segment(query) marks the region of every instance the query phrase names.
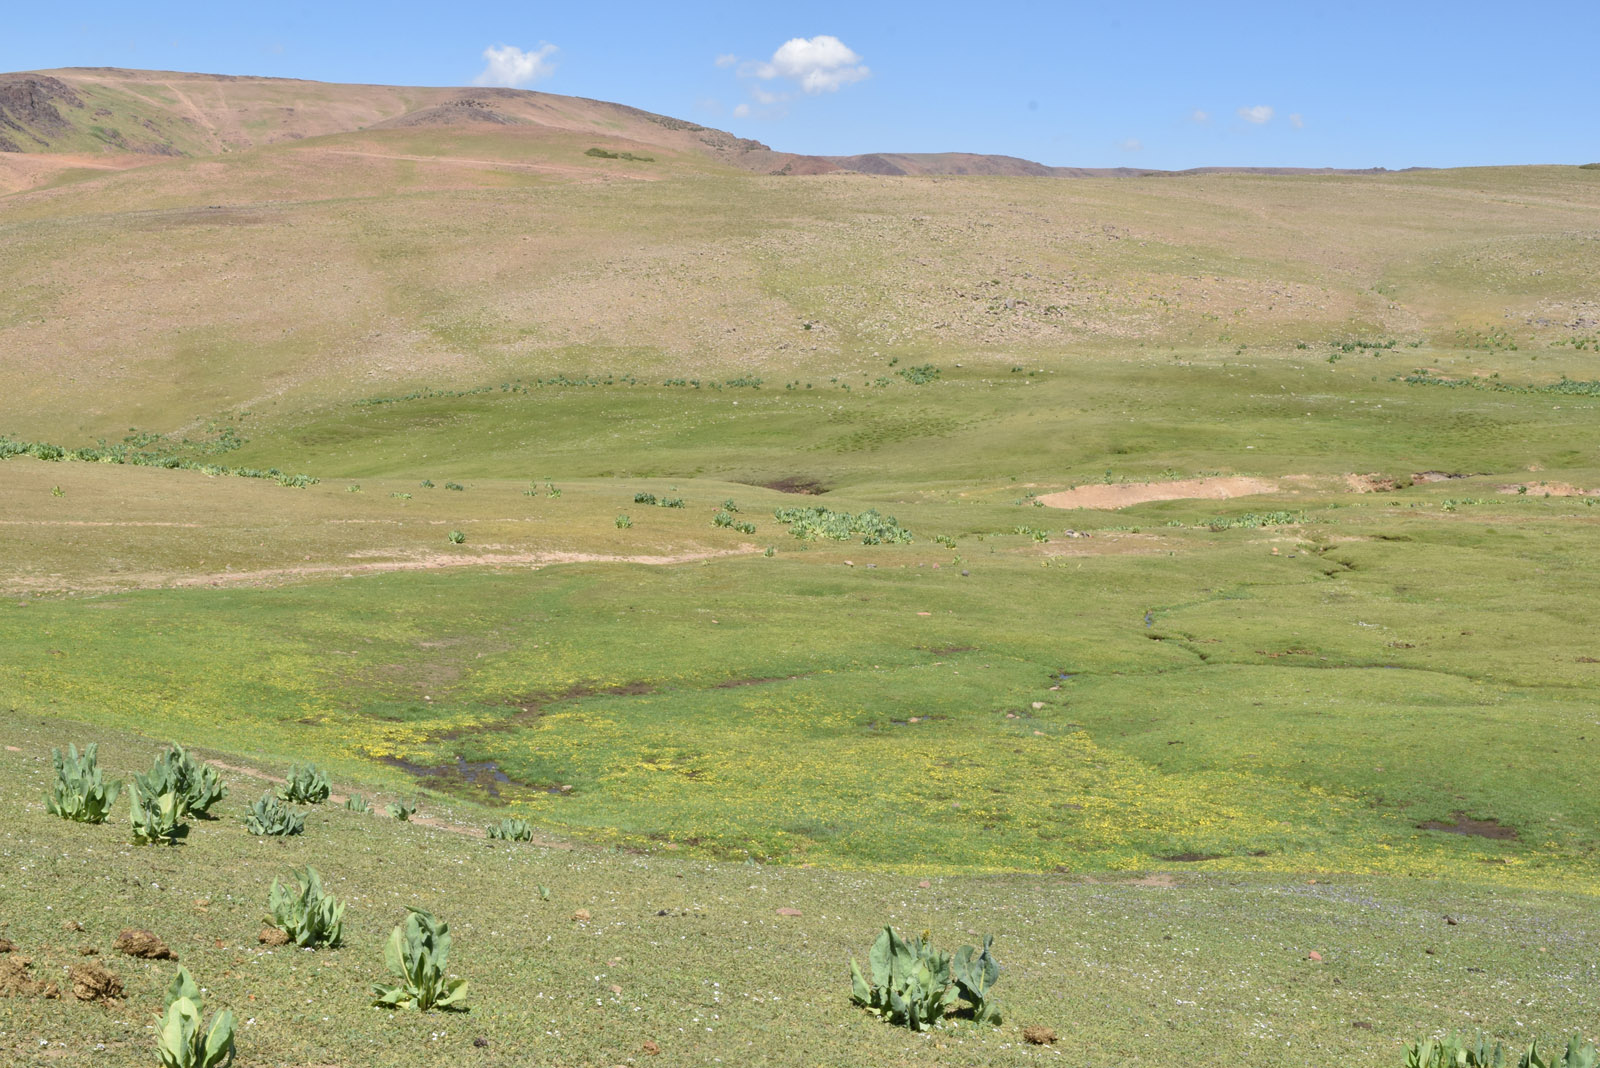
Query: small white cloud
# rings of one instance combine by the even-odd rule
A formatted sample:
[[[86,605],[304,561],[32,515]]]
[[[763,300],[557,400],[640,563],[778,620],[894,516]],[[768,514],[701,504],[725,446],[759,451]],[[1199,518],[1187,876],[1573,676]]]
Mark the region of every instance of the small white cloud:
[[[1304,118],[1298,113],[1291,113],[1288,117],[1291,124],[1297,129],[1304,129]]]
[[[1119,142],[1118,146],[1121,151],[1131,153],[1142,151],[1143,147],[1142,142],[1136,138],[1129,138]]]
[[[733,110],[733,115],[738,118],[743,118],[748,117],[751,113],[751,106],[747,103],[739,103]]]
[[[1260,125],[1268,122],[1274,117],[1274,109],[1266,105],[1258,105],[1250,107],[1242,107],[1238,109],[1239,116],[1249,123]]]
[[[1189,121],[1199,124],[1203,124],[1209,122],[1210,116],[1206,111],[1197,108],[1192,111],[1189,116]]]
[[[473,81],[474,85],[487,86],[519,87],[544,79],[554,73],[554,64],[549,60],[558,50],[555,45],[544,43],[536,50],[526,52],[515,46],[505,45],[486,48],[482,54],[486,62],[485,68]]]
[[[753,86],[750,90],[751,97],[764,106],[769,106],[783,102],[789,99],[788,94],[773,93]]]
[[[769,62],[744,64],[740,71],[741,75],[767,80],[782,78],[795,82],[805,93],[812,94],[836,91],[844,85],[863,80],[870,76],[870,69],[861,62],[861,57],[835,36],[819,35],[811,38],[793,38],[778,48]]]
[[[715,58],[714,63],[717,68],[724,69],[734,66],[738,63],[738,57],[733,54],[720,54]]]

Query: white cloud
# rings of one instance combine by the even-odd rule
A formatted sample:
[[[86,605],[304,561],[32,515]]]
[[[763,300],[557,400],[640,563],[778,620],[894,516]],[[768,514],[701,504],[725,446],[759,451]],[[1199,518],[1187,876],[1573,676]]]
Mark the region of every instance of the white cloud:
[[[1139,139],[1135,138],[1129,138],[1119,142],[1118,146],[1123,152],[1134,153],[1141,151],[1144,147]]]
[[[795,82],[804,93],[813,94],[836,91],[844,85],[863,80],[870,76],[870,69],[861,62],[861,57],[835,36],[819,35],[811,38],[793,38],[779,47],[768,62],[744,64],[739,73],[767,80],[782,78]]]
[[[739,103],[733,110],[733,115],[738,118],[744,118],[750,115],[752,109],[748,103]]]
[[[1210,116],[1206,111],[1197,108],[1192,111],[1189,116],[1189,121],[1199,124],[1203,124],[1209,122]]]
[[[487,47],[482,54],[486,62],[484,70],[472,80],[474,85],[487,86],[519,87],[550,77],[555,68],[551,58],[558,50],[555,45],[543,43],[536,50],[525,51],[515,46],[505,45]]]
[[[733,66],[738,63],[738,57],[733,54],[720,54],[715,58],[714,63],[717,68],[724,69]]]
[[[1298,113],[1291,113],[1288,117],[1291,124],[1297,129],[1304,129],[1304,118]]]
[[[1274,109],[1266,105],[1257,105],[1249,107],[1242,107],[1238,109],[1239,116],[1249,123],[1260,125],[1268,122],[1274,117]]]

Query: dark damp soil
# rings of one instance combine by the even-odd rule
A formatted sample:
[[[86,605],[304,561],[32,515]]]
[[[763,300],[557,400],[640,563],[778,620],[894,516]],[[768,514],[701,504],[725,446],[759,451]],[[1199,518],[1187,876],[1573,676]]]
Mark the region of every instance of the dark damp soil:
[[[1459,811],[1452,813],[1453,823],[1434,820],[1420,822],[1416,826],[1421,829],[1500,840],[1513,840],[1518,838],[1518,832],[1515,828],[1501,824],[1497,819],[1473,819]]]
[[[775,490],[782,493],[809,495],[822,495],[828,493],[830,488],[817,479],[807,476],[791,476],[782,479],[758,484],[764,488]]]
[[[1224,855],[1188,852],[1159,857],[1159,859],[1170,862],[1185,863],[1192,863],[1220,859]]]

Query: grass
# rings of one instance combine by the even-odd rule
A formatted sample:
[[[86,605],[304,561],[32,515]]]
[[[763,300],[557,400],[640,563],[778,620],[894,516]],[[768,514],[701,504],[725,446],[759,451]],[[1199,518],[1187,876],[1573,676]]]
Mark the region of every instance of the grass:
[[[654,165],[613,169],[583,128],[408,128],[337,133],[113,174],[1,200],[0,432],[51,447],[0,460],[0,836],[2,932],[47,971],[134,924],[158,930],[241,1028],[243,1063],[523,1063],[618,1064],[660,1045],[663,1063],[1094,1064],[1230,1063],[1398,1063],[1405,1037],[1457,1028],[1519,1041],[1591,1021],[1600,810],[1583,754],[1594,745],[1600,450],[1587,281],[1600,267],[1582,233],[1600,198],[1589,172],[1552,167],[1355,177],[1218,176],[1152,181],[801,179],[749,175],[646,139]],[[51,746],[97,741],[109,769],[140,768],[166,739],[272,774],[312,760],[373,813],[319,805],[296,838],[254,840],[237,817],[269,784],[237,769],[221,814],[171,848],[128,846],[125,818],[81,828],[45,817],[41,799]],[[1007,1026],[908,1037],[849,1007],[846,965],[887,922],[953,946],[995,932]],[[131,983],[123,1008],[4,1001],[0,1050],[59,1063],[142,1063],[170,967],[109,958]],[[409,903],[450,922],[473,1015],[445,1020],[367,1010],[383,939]],[[312,956],[253,944],[271,878],[308,862],[349,902],[347,948]],[[1073,486],[1229,475],[1271,479],[1275,493],[1060,512],[1039,498]],[[895,518],[908,542],[791,538],[804,507]],[[487,843],[455,831],[526,818],[545,845]],[[401,103],[371,92],[343,102],[375,122]],[[1051,1052],[1020,1043],[1028,1023],[1063,1035]],[[160,462],[120,465],[103,439]],[[224,477],[275,468],[303,479]],[[383,815],[416,801],[420,823]],[[195,318],[222,300],[237,316]]]
[[[1028,1064],[1060,1058],[1083,1063],[1165,1064],[1176,1041],[1193,1064],[1322,1060],[1381,1065],[1399,1061],[1402,1035],[1461,1027],[1519,1040],[1563,1031],[1598,1008],[1588,972],[1596,929],[1589,895],[1408,878],[1180,874],[1173,879],[1028,875],[897,874],[709,863],[689,858],[485,843],[435,827],[316,807],[301,838],[253,841],[231,817],[258,784],[236,774],[220,822],[198,825],[178,848],[129,847],[122,826],[82,827],[42,817],[36,801],[49,765],[37,751],[67,724],[24,717],[7,728],[20,753],[0,752],[0,851],[18,861],[0,884],[8,902],[6,934],[45,971],[75,960],[78,945],[94,945],[127,985],[129,1001],[113,1010],[21,999],[8,1000],[0,1050],[57,1064],[145,1063],[154,1040],[146,1020],[177,964],[135,962],[109,951],[121,927],[147,927],[166,939],[207,992],[207,1005],[234,1008],[243,1062],[426,1064],[445,1056],[491,1063],[611,1064],[644,1057],[644,1042],[657,1043],[663,1062],[788,1064],[797,1038],[808,1064]],[[847,959],[862,954],[885,921],[955,943],[991,931],[1004,972],[995,992],[1008,1016],[1003,1027],[912,1036],[879,1023],[848,1002]],[[409,903],[431,909],[453,928],[452,972],[470,981],[465,1018],[370,1010],[368,984],[384,979],[381,944]],[[349,902],[343,948],[312,953],[256,945],[271,879],[308,862],[322,869],[329,890]],[[102,760],[119,773],[143,764],[152,745],[102,727]],[[1048,1052],[1021,1044],[1019,1031],[1029,1023],[1055,1027],[1062,1039]]]

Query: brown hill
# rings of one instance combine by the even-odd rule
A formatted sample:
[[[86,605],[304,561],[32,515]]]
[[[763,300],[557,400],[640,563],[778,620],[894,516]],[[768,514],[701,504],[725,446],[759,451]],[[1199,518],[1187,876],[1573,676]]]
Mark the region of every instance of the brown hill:
[[[1290,168],[1203,168],[1181,173],[1145,169],[1054,167],[1010,156],[963,153],[872,153],[844,156],[814,156],[775,151],[763,143],[695,123],[604,101],[505,88],[439,88],[333,84],[299,80],[105,68],[71,68],[0,75],[0,193],[37,186],[73,167],[122,168],[173,156],[213,156],[279,143],[363,130],[464,126],[534,127],[595,136],[664,152],[693,154],[759,174],[810,175],[844,172],[889,176],[962,175],[1054,177],[1133,177],[1234,170],[1252,173],[1356,173],[1324,169],[1307,172]],[[23,161],[16,156],[46,156],[52,159]]]

